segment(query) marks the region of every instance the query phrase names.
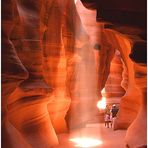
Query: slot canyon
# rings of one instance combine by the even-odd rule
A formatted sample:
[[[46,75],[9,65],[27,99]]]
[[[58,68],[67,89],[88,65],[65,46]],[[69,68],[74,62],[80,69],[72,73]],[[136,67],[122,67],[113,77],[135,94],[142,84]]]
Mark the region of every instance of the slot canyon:
[[[1,46],[2,51],[1,54],[1,79],[2,91],[1,95],[2,99],[1,108],[1,129],[2,135],[1,140],[2,148],[72,148],[76,147],[111,148],[147,148],[147,45],[146,20],[147,0],[52,0],[2,0],[1,3]],[[111,128],[104,127],[104,109],[100,109],[97,105],[104,97],[107,105],[114,105],[118,106],[119,110]],[[92,145],[88,138],[95,138],[97,144]],[[75,140],[81,141],[75,144]],[[83,143],[84,136],[86,139]]]

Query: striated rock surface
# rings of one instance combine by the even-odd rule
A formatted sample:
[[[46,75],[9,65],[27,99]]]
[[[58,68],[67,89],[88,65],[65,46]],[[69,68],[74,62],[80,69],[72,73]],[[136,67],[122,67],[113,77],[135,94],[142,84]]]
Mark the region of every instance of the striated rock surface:
[[[128,147],[146,147],[146,117],[146,101],[145,103],[146,95],[146,79],[144,69],[146,69],[146,10],[146,0],[138,1],[131,2],[133,1],[122,1],[118,2],[111,0],[110,2],[106,1],[96,0],[91,1],[86,0],[82,0],[85,6],[90,9],[97,9],[97,19],[98,23],[104,19],[104,31],[110,39],[110,43],[114,48],[119,50],[124,63],[124,67],[123,80],[121,84],[126,91],[125,95],[121,99],[120,109],[117,115],[117,119],[116,120],[114,129],[121,129],[128,128],[128,129],[125,141]],[[142,118],[144,119],[142,122]],[[104,77],[106,76],[101,76]],[[128,77],[128,82],[127,80]]]
[[[66,88],[65,84],[66,78],[66,61],[64,45],[63,46],[62,31],[63,19],[66,19],[64,15],[65,7],[63,8],[61,4],[63,2],[61,1],[54,1],[53,0],[52,5],[48,2],[46,7],[47,11],[46,17],[47,21],[46,20],[47,29],[44,35],[43,41],[44,47],[44,73],[45,79],[48,84],[52,89],[52,95],[49,97],[51,101],[48,104],[48,110],[51,120],[53,126],[56,132],[56,133],[65,132],[67,131],[67,128],[64,117],[65,117],[66,113],[69,108],[70,100],[71,99],[66,96]],[[63,5],[64,6],[68,3],[64,2]]]
[[[131,51],[131,47],[130,42],[126,37],[122,36],[118,35],[120,36],[117,36],[117,41],[119,41],[119,45],[120,47],[121,53],[123,56],[123,60],[126,66],[128,75],[128,84],[125,95],[122,98],[120,106],[121,110],[120,108],[117,119],[115,123],[115,129],[122,128],[128,128],[128,127],[133,121],[136,117],[139,110],[140,102],[141,95],[139,90],[137,88],[135,84],[134,70],[134,66],[132,62],[129,58],[128,55],[129,55]],[[125,50],[126,47],[126,52]],[[129,112],[130,110],[130,114]]]
[[[82,5],[79,0],[76,7],[73,0],[41,0],[37,1],[15,0],[2,0],[2,146],[8,148],[52,147],[58,144],[58,139],[57,134],[66,132],[76,127],[79,127],[84,124],[97,114],[96,102],[101,98],[101,90],[105,87],[107,91],[106,97],[116,96],[121,97],[120,109],[116,118],[114,129],[128,129],[125,140],[128,147],[140,147],[146,145],[146,59],[145,4],[144,0],[140,1],[130,2],[125,0],[118,3],[112,0],[109,2],[97,0],[90,1],[82,0],[87,8],[97,9],[97,14],[93,11],[89,13],[82,9]],[[122,62],[118,57],[114,58],[116,49],[120,51]],[[111,79],[115,79],[114,84],[110,83]],[[99,22],[103,19],[110,22]]]
[[[23,1],[17,0],[13,2],[9,1],[10,5],[5,4],[8,2],[3,2],[3,12],[2,31],[3,35],[2,42],[3,46],[2,69],[2,86],[6,91],[2,91],[3,103],[2,101],[3,121],[3,132],[2,143],[7,147],[19,147],[51,147],[58,144],[58,139],[56,134],[67,131],[67,124],[69,129],[81,124],[89,119],[96,113],[94,107],[96,104],[96,86],[94,83],[94,73],[90,74],[90,70],[95,70],[93,54],[89,46],[89,38],[82,25],[73,0],[53,1]],[[84,108],[78,112],[77,108],[81,109],[82,105]],[[95,111],[89,114],[88,114],[93,108]],[[17,143],[16,138],[21,141]],[[66,124],[65,120],[65,115],[67,120]],[[11,10],[7,9],[10,6]],[[94,101],[92,104],[92,98]],[[85,108],[86,106],[90,108]]]
[[[18,56],[17,55],[16,50],[10,38],[11,33],[15,24],[14,18],[13,11],[16,7],[14,2],[10,0],[6,1],[2,1],[2,37],[2,64],[2,146],[9,147],[20,147],[24,148],[27,147],[29,148],[30,147],[19,133],[15,127],[10,123],[9,118],[9,112],[7,107],[8,103],[8,99],[10,95],[17,87],[22,81],[28,78],[28,73],[27,71],[21,62]],[[19,141],[19,142],[17,141],[18,139]]]
[[[111,62],[110,68],[110,72],[107,80],[105,86],[105,93],[101,95],[103,95],[103,97],[106,97],[108,102],[113,103],[120,103],[120,98],[125,94],[125,90],[122,88],[121,83],[122,79],[123,67],[121,56],[119,51],[116,51],[114,56]]]
[[[53,127],[50,120],[47,108],[47,103],[50,101],[48,96],[50,95],[51,90],[44,80],[42,73],[42,40],[44,31],[42,27],[42,23],[40,17],[42,10],[43,2],[41,1],[37,2],[33,1],[30,2],[20,1],[19,0],[12,4],[13,9],[10,13],[14,15],[17,10],[20,18],[20,27],[14,27],[18,36],[14,37],[13,35],[11,38],[15,39],[14,44],[18,49],[16,49],[17,53],[15,56],[16,59],[18,55],[23,64],[22,69],[24,65],[27,70],[27,77],[29,73],[29,77],[22,78],[20,85],[17,85],[16,89],[9,95],[6,106],[8,110],[8,121],[15,127],[12,130],[12,134],[9,130],[6,140],[2,142],[6,144],[9,136],[13,140],[16,138],[12,138],[15,130],[17,131],[16,134],[19,140],[22,136],[26,143],[32,147],[41,147],[52,146],[59,143]],[[21,72],[19,69],[17,70],[15,65],[12,65],[8,70],[12,69],[12,72],[16,74],[17,80],[19,77],[19,72]],[[15,145],[15,147],[28,147],[22,142],[20,146],[18,141],[18,145]],[[10,27],[4,24],[8,33]],[[13,87],[17,81],[16,79],[14,85],[11,80],[10,82]],[[8,78],[4,77],[3,80],[8,82]],[[31,11],[33,15],[29,15],[29,11]],[[6,57],[3,53],[3,56],[6,60]],[[8,64],[4,63],[5,67]],[[5,6],[4,9],[9,8]],[[13,55],[9,58],[12,59]],[[31,5],[33,7],[27,7]],[[10,76],[11,72],[8,72]],[[13,146],[7,146],[12,148]],[[18,7],[14,7],[15,5]],[[18,18],[18,14],[16,17]],[[7,62],[9,61],[7,58]],[[9,25],[12,26],[12,24]],[[11,56],[11,54],[8,55]]]
[[[134,69],[135,75],[136,85],[140,92],[142,96],[141,99],[141,105],[138,113],[136,119],[132,123],[128,129],[127,133],[126,134],[125,140],[129,147],[135,147],[146,146],[147,140],[147,133],[145,129],[147,129],[147,109],[146,104],[147,94],[146,89],[147,83],[146,85],[147,79],[147,70],[146,65],[141,63],[141,64],[134,63]],[[143,137],[140,139],[139,141],[139,137]]]

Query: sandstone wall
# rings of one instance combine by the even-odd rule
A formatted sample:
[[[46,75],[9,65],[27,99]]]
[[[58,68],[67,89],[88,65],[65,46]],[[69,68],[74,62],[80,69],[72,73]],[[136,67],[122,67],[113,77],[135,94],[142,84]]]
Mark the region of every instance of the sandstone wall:
[[[18,0],[14,1],[9,1],[10,5],[7,6],[7,1],[2,1],[3,7],[2,30],[3,34],[2,47],[3,54],[2,68],[2,84],[3,90],[5,89],[8,91],[3,91],[3,124],[4,128],[3,143],[11,144],[5,147],[13,147],[12,143],[16,144],[15,147],[49,147],[58,144],[57,134],[67,132],[67,124],[70,129],[85,122],[93,116],[96,112],[89,114],[89,111],[93,109],[96,104],[96,96],[94,95],[96,91],[96,85],[94,82],[94,73],[90,74],[95,68],[93,54],[89,46],[89,38],[83,27],[75,6],[74,1],[65,0],[61,1],[23,1]],[[15,142],[14,133],[23,142],[19,143]],[[12,134],[8,131],[9,127],[13,131]],[[80,112],[76,109],[83,107]],[[66,115],[67,122],[64,120]],[[7,10],[9,6],[12,9]],[[86,106],[90,108],[85,108]]]
[[[58,139],[56,134],[67,131],[67,126],[65,121],[65,117],[70,105],[71,99],[74,94],[72,91],[74,89],[75,75],[74,76],[76,70],[74,61],[78,61],[74,53],[74,49],[75,41],[80,55],[81,53],[81,49],[88,41],[88,37],[81,24],[81,22],[75,6],[74,1],[46,1],[42,0],[38,1],[25,1],[17,0],[15,1],[2,1],[2,37],[2,105],[2,111],[3,115],[2,122],[2,127],[3,131],[2,138],[2,144],[6,147],[13,147],[17,148],[24,147],[51,147],[58,144]],[[15,141],[19,138],[19,142]]]
[[[102,32],[109,38],[108,42],[110,43],[110,49],[117,49],[120,51],[123,62],[124,62],[123,80],[121,83],[122,87],[127,91],[121,100],[120,109],[117,115],[117,120],[116,118],[114,129],[127,129],[128,127],[127,134],[125,140],[127,147],[146,147],[147,143],[146,142],[146,89],[146,59],[147,61],[146,55],[147,51],[146,44],[146,0],[130,2],[124,0],[119,2],[112,0],[110,2],[106,1],[96,0],[91,1],[87,0],[80,0],[83,2],[84,6],[90,9],[97,9],[97,23],[104,23],[104,27]],[[101,82],[103,87],[105,83],[107,75],[101,77]],[[99,61],[106,61],[103,58]],[[106,67],[105,64],[101,68]],[[107,71],[108,67],[106,70],[106,74],[108,73]],[[103,38],[103,34],[101,37]]]
[[[104,90],[105,91],[104,94],[102,93],[103,96],[107,98],[108,103],[112,103],[116,104],[115,103],[119,104],[122,96],[125,94],[125,91],[121,85],[122,79],[123,79],[122,77],[123,69],[123,65],[120,53],[118,50],[115,53],[115,54],[111,62],[109,76],[108,74],[108,78],[105,85]]]
[[[2,0],[2,146],[8,148],[51,147],[58,144],[57,134],[65,132],[73,128],[78,127],[84,124],[94,116],[97,112],[96,103],[101,97],[101,90],[104,88],[110,72],[111,62],[114,63],[114,55],[116,50],[120,51],[123,64],[122,80],[120,88],[118,86],[118,91],[124,92],[123,87],[126,92],[121,99],[120,107],[115,124],[114,129],[128,129],[125,141],[129,147],[138,147],[146,145],[146,60],[145,56],[146,52],[146,44],[145,31],[143,28],[132,26],[118,26],[104,22],[97,23],[95,19],[92,19],[95,13],[87,14],[88,22],[83,13],[80,18],[73,0],[41,0],[37,1],[15,0]],[[96,8],[93,2],[91,5],[87,4],[87,7]],[[98,72],[98,77],[95,73]],[[114,95],[110,93],[107,95]]]

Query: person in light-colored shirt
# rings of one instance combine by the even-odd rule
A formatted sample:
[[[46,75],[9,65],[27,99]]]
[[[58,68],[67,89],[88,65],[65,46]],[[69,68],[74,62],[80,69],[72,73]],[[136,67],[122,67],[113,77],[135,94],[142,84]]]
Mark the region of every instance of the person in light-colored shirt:
[[[105,118],[104,116],[105,120],[105,127],[109,128],[110,118],[110,114],[105,114]]]

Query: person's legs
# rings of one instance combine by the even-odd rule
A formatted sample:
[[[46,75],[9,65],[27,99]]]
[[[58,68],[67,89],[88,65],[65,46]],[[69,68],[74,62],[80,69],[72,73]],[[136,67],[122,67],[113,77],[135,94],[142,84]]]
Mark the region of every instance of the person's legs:
[[[107,121],[107,128],[109,128],[109,121]]]
[[[114,124],[116,117],[113,118],[113,122],[112,125],[114,129]]]
[[[112,127],[112,121],[110,121],[111,129]]]

